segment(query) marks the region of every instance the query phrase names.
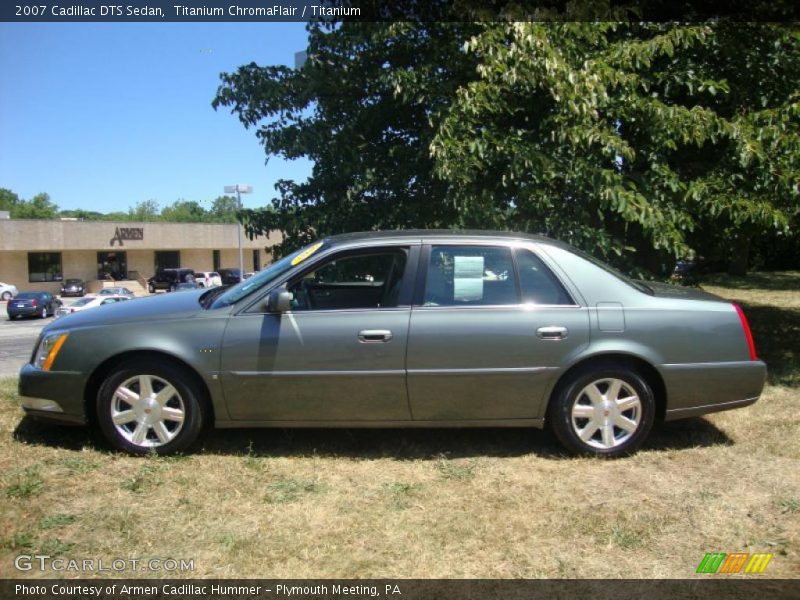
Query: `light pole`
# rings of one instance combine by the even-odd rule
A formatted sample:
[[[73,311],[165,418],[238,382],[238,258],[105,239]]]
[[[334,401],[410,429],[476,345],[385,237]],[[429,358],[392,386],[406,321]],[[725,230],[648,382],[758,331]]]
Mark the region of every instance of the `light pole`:
[[[224,191],[226,194],[235,192],[237,197],[237,210],[242,210],[240,193],[251,193],[253,188],[249,185],[241,184],[237,184],[232,186],[225,186]],[[243,253],[241,231],[241,223],[237,222],[237,229],[238,249],[239,257],[240,281],[244,279],[243,257]]]

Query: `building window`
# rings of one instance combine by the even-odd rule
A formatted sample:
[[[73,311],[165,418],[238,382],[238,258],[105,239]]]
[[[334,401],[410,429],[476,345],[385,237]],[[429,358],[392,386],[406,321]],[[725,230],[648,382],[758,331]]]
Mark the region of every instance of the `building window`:
[[[43,282],[62,281],[63,277],[62,266],[62,257],[61,253],[45,252],[38,252],[36,253],[28,253],[28,260],[29,282]]]
[[[180,259],[180,251],[154,251],[155,265],[155,271],[157,272],[166,268],[181,268]]]
[[[212,250],[213,271],[217,272],[221,269],[221,265],[220,250]]]
[[[253,270],[257,272],[261,270],[261,261],[260,250],[255,249],[252,251],[253,261]]]

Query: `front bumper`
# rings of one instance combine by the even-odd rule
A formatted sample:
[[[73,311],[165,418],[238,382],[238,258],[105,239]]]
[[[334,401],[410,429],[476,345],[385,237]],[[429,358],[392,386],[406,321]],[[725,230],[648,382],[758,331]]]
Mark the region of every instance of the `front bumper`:
[[[19,380],[19,394],[21,401],[21,405],[26,414],[40,418],[64,423],[79,424],[87,424],[84,401],[85,377],[82,373],[55,371],[45,371],[36,368],[27,363],[20,371]]]

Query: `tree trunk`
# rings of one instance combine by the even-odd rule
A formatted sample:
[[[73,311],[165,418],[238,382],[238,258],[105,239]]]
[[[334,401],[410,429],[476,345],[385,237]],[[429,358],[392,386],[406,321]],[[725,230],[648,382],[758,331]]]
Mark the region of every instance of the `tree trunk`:
[[[737,238],[739,243],[732,248],[731,257],[728,266],[728,271],[729,275],[742,276],[746,275],[749,262],[749,258],[751,245],[751,236],[738,235]]]

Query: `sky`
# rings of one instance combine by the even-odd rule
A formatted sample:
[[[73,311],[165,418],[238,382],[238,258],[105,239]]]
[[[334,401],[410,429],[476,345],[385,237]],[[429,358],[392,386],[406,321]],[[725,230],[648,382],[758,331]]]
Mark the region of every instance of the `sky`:
[[[266,155],[252,128],[248,130],[224,106],[216,111],[210,106],[220,81],[219,75],[253,61],[260,65],[294,65],[294,53],[306,49],[307,34],[303,23],[0,23],[0,76],[3,82],[0,97],[0,188],[8,188],[26,200],[43,191],[62,209],[83,209],[103,212],[124,211],[141,201],[153,199],[163,207],[179,199],[200,201],[206,209],[228,184],[252,184],[254,193],[241,196],[244,207],[263,206],[276,195],[274,184],[280,178],[304,180],[312,170],[310,161],[286,161],[273,156],[265,166]]]

